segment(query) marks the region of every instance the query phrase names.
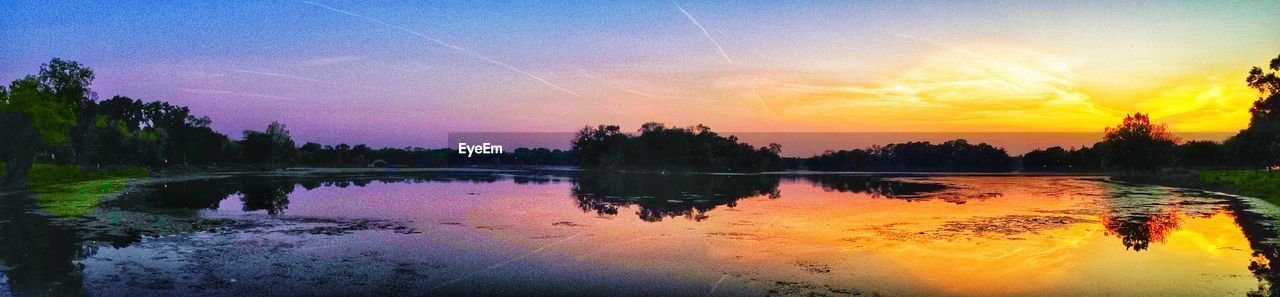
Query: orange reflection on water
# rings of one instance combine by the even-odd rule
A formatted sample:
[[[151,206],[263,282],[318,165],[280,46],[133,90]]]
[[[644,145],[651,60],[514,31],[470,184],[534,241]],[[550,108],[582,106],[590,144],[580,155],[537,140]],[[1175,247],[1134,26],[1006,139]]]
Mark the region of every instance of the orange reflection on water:
[[[603,263],[623,268],[652,271],[694,280],[784,294],[874,292],[895,295],[1220,295],[1239,295],[1258,286],[1248,269],[1253,252],[1233,215],[1222,209],[1199,216],[1159,206],[1136,218],[1114,218],[1113,202],[1100,182],[1058,177],[952,177],[928,179],[956,187],[913,200],[879,197],[865,194],[831,191],[800,181],[783,181],[778,198],[758,197],[739,200],[733,208],[723,206],[709,211],[701,221],[677,218],[652,223],[637,218],[635,206],[620,210],[617,215],[601,216],[563,205],[565,197],[533,197],[517,195],[473,210],[470,219],[512,227],[491,232],[495,238],[582,263]]]

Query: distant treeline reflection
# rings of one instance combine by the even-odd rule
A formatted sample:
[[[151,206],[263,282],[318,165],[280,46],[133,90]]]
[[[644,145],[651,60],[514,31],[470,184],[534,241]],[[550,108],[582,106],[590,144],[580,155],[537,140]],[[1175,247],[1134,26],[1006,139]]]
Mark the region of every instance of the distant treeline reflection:
[[[243,212],[264,211],[271,215],[282,214],[288,209],[289,197],[300,185],[303,189],[310,190],[322,187],[363,187],[373,183],[402,183],[457,182],[490,183],[502,180],[507,177],[493,174],[451,173],[447,174],[385,175],[364,177],[308,177],[304,178],[292,177],[233,177],[172,182],[151,186],[142,193],[150,206],[171,208],[206,209],[218,209],[220,202],[228,197],[239,195],[243,205]],[[545,178],[517,177],[512,180],[517,183],[546,183],[554,180]]]
[[[755,197],[778,198],[781,194],[777,187],[782,179],[806,180],[829,191],[868,194],[874,197],[893,198],[915,198],[922,193],[946,189],[945,185],[889,180],[871,176],[818,174],[812,175],[774,175],[768,174],[750,175],[690,174],[659,174],[633,173],[629,174],[584,174],[579,176],[572,191],[581,210],[602,215],[617,215],[620,209],[635,206],[637,215],[645,221],[656,222],[665,218],[680,217],[700,221],[708,218],[707,213],[719,206],[735,207],[740,199]]]
[[[554,173],[510,174],[448,172],[405,175],[354,177],[231,177],[173,182],[151,186],[138,194],[152,207],[196,209],[217,209],[224,199],[238,195],[246,212],[261,211],[274,215],[286,213],[290,202],[288,197],[299,187],[308,190],[324,187],[363,187],[373,183],[416,183],[439,182],[490,183],[508,180],[516,184],[572,183],[570,194],[579,208],[585,212],[611,216],[619,214],[622,209],[634,206],[639,217],[645,221],[656,222],[667,218],[682,217],[697,221],[708,218],[707,212],[722,206],[735,207],[740,199],[755,197],[779,198],[778,184],[785,179],[807,181],[828,191],[867,194],[873,197],[884,198],[919,199],[925,193],[946,189],[946,185],[905,181],[869,176],[834,174],[792,175],[752,174],[748,175],[624,173]]]
[[[696,221],[700,221],[707,218],[706,212],[722,205],[734,208],[737,200],[750,197],[762,196],[776,199],[780,194],[778,190],[779,177],[770,175],[705,175],[701,174],[677,175],[643,174],[584,174],[579,177],[572,190],[573,195],[577,200],[578,205],[584,212],[594,212],[600,215],[618,215],[619,209],[636,205],[638,217],[646,221],[655,222],[667,217],[685,217]]]

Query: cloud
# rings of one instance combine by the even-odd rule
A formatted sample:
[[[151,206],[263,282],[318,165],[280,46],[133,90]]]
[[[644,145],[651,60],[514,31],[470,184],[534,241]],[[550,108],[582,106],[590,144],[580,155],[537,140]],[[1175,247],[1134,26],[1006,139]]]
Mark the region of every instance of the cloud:
[[[1153,120],[1169,124],[1171,129],[1175,131],[1213,132],[1233,131],[1247,127],[1249,120],[1248,108],[1259,94],[1256,90],[1250,89],[1244,82],[1245,73],[1241,72],[1236,75],[1214,75],[1177,82],[1174,87],[1162,90],[1138,100],[1135,104],[1135,109],[1151,114]]]
[[[304,66],[321,66],[353,62],[363,60],[367,58],[367,56],[349,55],[339,56],[319,58],[304,61],[299,65]]]
[[[227,69],[228,71],[242,73],[291,79],[312,82],[333,85],[339,85],[374,90],[389,91],[388,89],[384,88],[360,84],[351,83],[336,81],[330,81],[311,78],[288,74],[271,72],[258,71],[239,69]]]
[[[767,105],[762,96],[760,96],[758,90],[753,88],[751,92],[752,97],[759,103],[761,107],[771,115],[775,120],[779,118],[778,114],[772,109]]]
[[[489,57],[478,52],[437,39],[412,29],[392,24],[367,16],[317,3],[309,1],[300,1],[303,3],[364,20],[416,36],[436,44],[465,54],[479,60],[485,61],[523,75],[538,82],[571,95],[598,105],[613,111],[618,111],[617,109],[596,100],[591,100],[587,98],[579,93],[551,82],[541,77],[509,64]]]
[[[229,95],[236,96],[252,97],[287,100],[298,100],[297,98],[264,94],[260,94],[243,92],[226,90],[205,89],[189,88],[177,88],[178,91],[187,92],[187,93],[204,94]]]
[[[790,85],[782,90],[800,98],[793,107],[795,114],[837,123],[869,125],[878,130],[919,131],[954,131],[958,129],[981,131],[1092,131],[1107,125],[1124,113],[1097,105],[1078,86],[1070,64],[1031,51],[1006,47],[983,47],[958,50],[947,50],[925,58],[914,67],[896,76],[878,83],[838,85]]]

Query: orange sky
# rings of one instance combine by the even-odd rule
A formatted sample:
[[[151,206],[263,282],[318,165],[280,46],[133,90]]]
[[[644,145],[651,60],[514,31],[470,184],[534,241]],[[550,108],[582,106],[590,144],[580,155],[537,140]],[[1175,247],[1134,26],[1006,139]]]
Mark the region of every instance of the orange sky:
[[[1253,56],[1197,56],[1194,51],[1175,51],[1165,54],[1102,53],[1098,50],[1056,51],[1040,46],[1006,42],[975,42],[947,45],[909,36],[898,36],[912,42],[929,44],[917,54],[892,57],[904,62],[868,69],[789,71],[734,64],[698,74],[706,85],[690,87],[680,82],[687,77],[673,78],[649,71],[616,71],[607,80],[623,81],[622,97],[637,97],[630,101],[610,100],[632,114],[639,113],[670,123],[703,123],[729,131],[882,132],[1096,132],[1118,123],[1129,112],[1149,113],[1155,121],[1169,124],[1174,132],[1224,132],[1240,130],[1248,124],[1248,109],[1259,94],[1243,83],[1249,67],[1269,61],[1280,49],[1255,49]],[[665,104],[650,105],[633,102],[676,102],[687,107],[673,110]],[[652,94],[679,94],[691,87],[694,91],[689,98]],[[1177,64],[1160,61],[1189,61],[1199,63]],[[855,62],[826,61],[835,64],[856,65]]]
[[[1053,55],[1015,46],[958,46],[924,55],[914,65],[870,82],[859,83],[810,81],[770,82],[761,88],[762,96],[773,98],[772,109],[782,117],[800,127],[855,127],[871,131],[1017,132],[1040,131],[1095,131],[1115,123],[1128,112],[1149,112],[1156,121],[1168,123],[1174,131],[1184,132],[1231,131],[1244,127],[1248,121],[1247,110],[1258,94],[1243,83],[1246,67],[1207,67],[1172,73],[1147,73],[1149,82],[1118,87],[1109,86],[1112,82],[1130,80],[1132,74],[1112,72],[1105,64],[1111,61],[1083,61],[1066,56]]]
[[[279,121],[288,124],[297,140],[327,143],[365,143],[375,146],[440,145],[449,132],[572,132],[585,125],[617,124],[630,131],[651,120],[678,126],[705,124],[717,131],[748,132],[1098,132],[1134,112],[1144,112],[1178,132],[1226,132],[1242,130],[1248,120],[1247,110],[1257,94],[1242,83],[1248,69],[1280,55],[1280,1],[1175,2],[1069,1],[987,1],[693,2],[363,3],[283,1],[206,5],[157,5],[153,3],[28,3],[0,4],[0,36],[0,51],[6,58],[0,79],[11,80],[33,72],[54,56],[79,61],[97,71],[95,89],[101,96],[123,95],[190,106],[195,114],[211,116],[215,130],[230,134]]]

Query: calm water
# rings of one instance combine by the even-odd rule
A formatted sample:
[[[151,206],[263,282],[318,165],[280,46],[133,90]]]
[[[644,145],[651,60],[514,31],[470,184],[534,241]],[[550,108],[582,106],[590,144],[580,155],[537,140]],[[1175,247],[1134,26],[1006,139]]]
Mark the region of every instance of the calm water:
[[[1169,188],[1121,184],[1090,177],[786,175],[591,175],[514,172],[440,173],[411,176],[288,177],[227,177],[153,184],[104,202],[80,217],[54,216],[27,197],[9,198],[0,210],[0,295],[41,296],[471,295],[811,295],[1056,295],[1209,296],[1272,295],[1275,222],[1250,200]]]

